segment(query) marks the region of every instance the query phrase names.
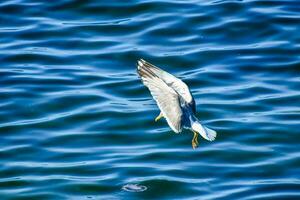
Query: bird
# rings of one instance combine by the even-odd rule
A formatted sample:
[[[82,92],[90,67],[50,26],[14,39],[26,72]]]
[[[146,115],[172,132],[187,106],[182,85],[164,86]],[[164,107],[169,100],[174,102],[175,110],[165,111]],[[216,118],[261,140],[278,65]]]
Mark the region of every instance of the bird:
[[[199,133],[205,140],[211,141],[216,140],[217,132],[203,125],[200,121],[196,116],[196,105],[195,100],[188,86],[180,79],[171,74],[148,62],[143,59],[139,59],[137,62],[137,72],[143,84],[149,89],[150,93],[160,109],[160,113],[155,119],[156,122],[162,118],[165,118],[169,126],[175,133],[179,133],[186,129],[190,130],[194,133],[192,141],[192,148],[194,149],[199,146],[198,137]]]

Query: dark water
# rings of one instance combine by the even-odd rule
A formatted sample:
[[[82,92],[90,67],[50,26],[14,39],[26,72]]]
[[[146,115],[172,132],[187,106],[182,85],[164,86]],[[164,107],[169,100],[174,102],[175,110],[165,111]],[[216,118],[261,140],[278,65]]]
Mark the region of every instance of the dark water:
[[[267,0],[227,1],[223,0],[193,1],[74,1],[70,0],[58,1],[9,0],[0,2],[0,135],[0,199],[231,199],[300,199],[300,193],[300,106],[300,4],[298,0]],[[136,74],[135,63],[140,57],[148,60],[183,79],[190,87],[196,100],[198,109],[197,115],[202,122],[219,133],[215,142],[200,140],[200,146],[196,151],[191,148],[192,133],[186,131],[181,134],[174,134],[163,120],[155,124],[154,119],[159,112],[147,89],[142,85]]]

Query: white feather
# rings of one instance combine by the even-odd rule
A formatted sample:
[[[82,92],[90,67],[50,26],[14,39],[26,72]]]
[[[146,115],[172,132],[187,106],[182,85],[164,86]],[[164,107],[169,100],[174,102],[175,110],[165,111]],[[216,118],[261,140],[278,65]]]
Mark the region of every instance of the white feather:
[[[192,123],[192,129],[197,132],[204,138],[207,140],[211,141],[215,140],[215,139],[217,135],[216,131],[213,130],[208,128],[203,125],[202,125],[197,121],[196,121]]]
[[[193,99],[188,87],[183,81],[171,74],[157,67],[150,63],[149,63],[142,59],[141,58],[138,62],[139,67],[140,66],[144,66],[144,65],[149,68],[150,68],[153,73],[164,81],[168,86],[172,88],[188,103],[192,102],[192,98]]]
[[[177,93],[162,80],[142,65],[140,65],[141,61],[138,61],[138,70],[144,85],[148,88],[150,92],[167,121],[169,126],[171,127],[174,132],[178,133],[182,131],[182,126],[181,122],[182,112],[180,105],[180,101]]]

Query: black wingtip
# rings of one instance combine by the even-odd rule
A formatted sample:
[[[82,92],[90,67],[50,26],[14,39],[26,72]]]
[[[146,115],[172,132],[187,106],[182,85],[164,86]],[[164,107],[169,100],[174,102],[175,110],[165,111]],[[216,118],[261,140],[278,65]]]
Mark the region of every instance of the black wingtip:
[[[141,67],[145,65],[147,63],[144,59],[140,58],[139,60],[138,58],[137,64],[138,68],[140,66]]]
[[[148,63],[149,62],[144,61],[146,60],[140,59],[137,62],[137,71],[140,77],[144,76],[147,77],[147,76],[150,77],[157,77],[157,75],[152,71],[151,70],[150,68],[149,70]]]

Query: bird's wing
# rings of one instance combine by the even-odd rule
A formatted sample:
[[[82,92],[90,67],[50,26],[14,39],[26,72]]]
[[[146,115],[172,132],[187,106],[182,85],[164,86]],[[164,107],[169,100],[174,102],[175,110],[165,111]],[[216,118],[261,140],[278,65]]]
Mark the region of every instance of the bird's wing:
[[[173,131],[177,133],[181,132],[182,128],[181,119],[182,115],[182,111],[180,105],[180,100],[178,94],[162,80],[155,74],[146,67],[142,65],[142,66],[138,65],[138,73],[142,80],[144,85],[150,90],[150,92],[167,121],[169,126],[171,127]]]
[[[167,85],[174,89],[187,103],[192,103],[193,99],[188,87],[183,81],[169,73],[161,69],[142,59],[141,58],[138,62],[138,66],[142,67],[146,67],[151,70],[154,74],[164,81]]]

